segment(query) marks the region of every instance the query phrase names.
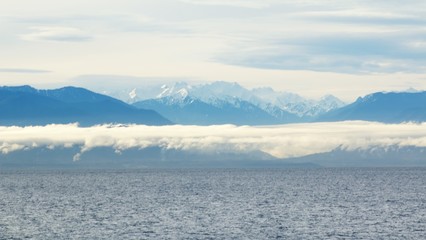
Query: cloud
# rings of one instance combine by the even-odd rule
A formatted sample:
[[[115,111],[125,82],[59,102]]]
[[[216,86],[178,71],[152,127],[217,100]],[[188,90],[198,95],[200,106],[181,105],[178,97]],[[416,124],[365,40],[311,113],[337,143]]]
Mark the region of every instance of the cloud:
[[[426,35],[422,33],[408,31],[404,32],[403,31],[396,33],[382,33],[378,32],[372,33],[306,33],[301,36],[288,37],[282,36],[275,39],[265,39],[256,41],[251,44],[240,45],[239,51],[225,54],[216,58],[217,61],[236,65],[267,69],[300,70],[325,71],[356,74],[375,73],[419,72],[425,72],[426,54],[425,44],[422,40]]]
[[[200,5],[221,6],[237,7],[248,8],[256,8],[254,9],[261,8],[265,8],[271,6],[266,2],[268,1],[245,0],[181,0],[182,2]]]
[[[145,15],[141,14],[78,14],[72,15],[59,15],[27,17],[9,17],[7,20],[21,24],[40,25],[45,27],[32,27],[31,29],[36,32],[45,31],[65,32],[65,34],[76,34],[82,38],[86,37],[88,40],[94,37],[77,28],[61,27],[64,26],[79,26],[83,28],[88,26],[97,34],[122,34],[128,32],[162,33],[167,32],[177,34],[181,33],[183,34],[188,33],[188,29],[183,28],[178,24],[163,24],[160,22],[156,22]],[[44,25],[48,26],[48,30]]]
[[[75,160],[85,152],[98,147],[110,147],[119,152],[127,149],[134,148],[160,147],[166,149],[207,152],[227,152],[246,153],[258,150],[280,158],[297,157],[311,154],[327,152],[337,148],[348,150],[367,149],[371,147],[406,146],[426,147],[426,123],[420,124],[409,123],[399,124],[386,124],[371,122],[352,121],[348,122],[322,123],[291,124],[287,125],[254,127],[250,126],[219,125],[213,126],[183,126],[179,125],[169,126],[117,125],[106,125],[82,128],[75,124],[22,127],[0,127],[0,152],[4,154],[25,149],[45,146],[50,148],[80,146],[82,151],[75,156]]]
[[[80,29],[76,28],[69,27],[47,26],[43,26],[39,27],[31,27],[32,33],[21,35],[21,39],[29,41],[50,41],[71,42],[75,42],[88,41],[92,39],[92,37]]]
[[[417,15],[400,14],[392,12],[387,12],[367,11],[364,9],[352,9],[348,10],[324,11],[297,12],[291,16],[299,19],[318,22],[319,21],[329,22],[333,23],[350,24],[377,25],[392,25],[396,26],[401,25],[422,25],[426,23],[426,20],[421,14]]]
[[[8,66],[33,66],[35,57],[39,66],[48,66],[54,73],[37,80],[56,85],[76,76],[87,74],[139,76],[145,78],[159,78],[194,79],[200,81],[226,80],[258,86],[264,82],[278,89],[297,92],[312,97],[331,93],[347,99],[373,91],[393,89],[404,89],[410,87],[425,88],[424,76],[426,72],[425,15],[426,1],[371,1],[303,0],[299,1],[281,0],[185,0],[104,1],[94,0],[89,2],[80,0],[67,3],[49,0],[30,1],[25,6],[15,1],[0,1],[2,36],[0,46],[3,60],[7,59]],[[20,74],[11,74],[1,82],[28,84],[28,77]],[[60,42],[89,41],[84,44],[71,44],[61,48],[50,44]],[[16,41],[17,36],[29,41]],[[90,9],[97,9],[96,13]]]
[[[34,69],[16,68],[0,68],[0,72],[11,73],[27,73],[31,74],[38,73],[50,73],[50,71],[44,70]]]

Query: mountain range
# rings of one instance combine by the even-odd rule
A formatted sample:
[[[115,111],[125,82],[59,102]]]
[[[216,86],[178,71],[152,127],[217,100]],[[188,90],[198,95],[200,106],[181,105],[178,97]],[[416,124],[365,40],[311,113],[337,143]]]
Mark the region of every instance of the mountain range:
[[[182,82],[169,86],[163,85],[156,96],[149,99],[137,101],[144,96],[138,96],[137,89],[133,89],[131,96],[134,106],[154,110],[177,123],[186,124],[219,124],[226,123],[254,125],[305,122],[358,120],[373,121],[388,123],[397,123],[410,121],[415,122],[421,122],[426,121],[426,92],[410,89],[404,92],[379,92],[360,97],[354,103],[348,104],[331,95],[326,95],[318,100],[307,99],[294,93],[276,91],[271,88],[257,88],[249,90],[236,83],[220,82],[192,86]]]
[[[319,101],[308,100],[291,93],[279,93],[267,88],[247,90],[237,84],[220,82],[200,87],[192,87],[185,84],[162,87],[158,95],[152,98],[136,102],[139,97],[137,91],[130,92],[134,99],[131,104],[106,95],[96,93],[83,88],[67,87],[50,90],[39,90],[29,86],[0,87],[0,125],[12,126],[41,125],[57,123],[72,123],[77,122],[82,126],[112,123],[158,125],[163,125],[176,123],[205,125],[210,124],[248,124],[253,125],[308,121],[334,121],[357,120],[375,121],[388,123],[413,122],[426,122],[426,92],[380,92],[361,97],[351,104],[341,106],[342,102],[332,96],[326,96]],[[82,146],[60,147],[53,148],[40,146],[0,155],[0,167],[18,168],[23,166],[68,168],[89,167],[125,167],[265,167],[308,167],[327,166],[331,167],[354,166],[424,166],[424,154],[426,148],[395,145],[391,147],[374,146],[370,148],[350,150],[337,148],[329,152],[288,159],[279,159],[261,151],[254,151],[242,154],[230,152],[193,152],[185,150],[164,149],[160,147],[136,148],[118,152],[111,148],[96,148],[84,152],[80,157],[83,161],[73,161],[74,156],[82,151]]]
[[[127,103],[109,96],[93,92],[83,88],[71,87],[49,90],[39,90],[29,86],[0,87],[0,125],[43,125],[53,123],[68,123],[79,122],[81,126],[109,123],[126,123],[156,125],[173,124],[171,123],[200,125],[221,124],[252,125],[262,125],[301,122],[363,120],[389,123],[408,122],[406,121],[421,122],[426,121],[426,92],[413,91],[409,92],[380,92],[361,97],[351,104],[346,105],[334,96],[327,95],[319,100],[310,100],[293,93],[277,92],[270,88],[260,88],[249,90],[236,83],[216,82],[209,84],[192,86],[185,83],[177,83],[170,86],[164,85],[155,91],[151,91],[150,96],[140,96],[136,88],[127,93],[129,98]]]
[[[341,108],[335,109],[319,117],[317,121],[332,121],[355,120],[378,121],[376,122],[393,123],[406,122],[410,121],[415,122],[421,122],[426,121],[426,92],[380,92],[371,94],[364,97],[360,97],[353,103]]]
[[[153,125],[159,125],[170,124],[171,122],[152,110],[138,109],[121,101],[105,95],[95,93],[82,88],[71,87],[67,87],[51,90],[38,90],[29,86],[20,86],[16,87],[0,87],[0,125],[42,125],[54,123],[68,123],[79,122],[80,126],[85,126],[108,123],[129,123]]]
[[[331,95],[327,95],[318,100],[307,99],[293,93],[275,91],[271,88],[257,88],[249,90],[236,83],[222,82],[214,82],[209,84],[195,85],[190,85],[184,82],[181,82],[170,85],[163,85],[156,89],[151,90],[155,95],[143,95],[138,94],[138,89],[132,89],[128,94],[127,100],[122,93],[114,93],[118,96],[137,107],[148,109],[153,109],[174,122],[182,124],[193,124],[204,125],[230,123],[240,125],[250,125],[277,124],[312,121],[319,116],[325,113],[345,105],[345,103]]]

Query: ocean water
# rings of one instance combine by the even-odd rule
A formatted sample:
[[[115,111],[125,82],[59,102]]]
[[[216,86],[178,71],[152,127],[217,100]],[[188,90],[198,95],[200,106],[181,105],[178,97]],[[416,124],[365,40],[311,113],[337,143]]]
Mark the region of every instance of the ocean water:
[[[0,171],[0,239],[209,239],[426,239],[426,168],[359,168],[348,169],[301,169],[279,170],[212,169],[200,170],[143,170],[91,171],[87,170],[59,171]]]

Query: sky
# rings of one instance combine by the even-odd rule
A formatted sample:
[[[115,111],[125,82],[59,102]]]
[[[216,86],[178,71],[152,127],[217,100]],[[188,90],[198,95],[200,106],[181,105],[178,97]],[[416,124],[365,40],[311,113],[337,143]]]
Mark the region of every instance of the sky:
[[[312,154],[328,152],[338,148],[349,151],[360,149],[367,150],[372,148],[403,147],[411,146],[418,147],[426,147],[426,124],[405,123],[399,124],[388,124],[372,122],[353,121],[345,122],[323,123],[308,123],[266,126],[242,126],[228,125],[194,126],[175,125],[169,126],[121,125],[100,125],[87,128],[81,128],[76,124],[18,127],[10,127],[0,126],[0,153],[7,154],[12,152],[40,147],[54,148],[79,146],[82,150],[73,157],[75,161],[80,159],[81,155],[95,148],[104,147],[110,147],[115,149],[117,154],[128,149],[135,148],[160,147],[164,149],[169,149],[191,151],[207,153],[211,152],[250,153],[254,151],[261,151],[278,158],[300,157]]]
[[[346,101],[376,91],[401,91],[411,88],[426,90],[426,1],[416,0],[398,1],[394,0],[356,1],[316,0],[149,0],[72,0],[1,0],[0,8],[0,85],[19,85],[28,84],[36,87],[49,88],[82,84],[77,79],[88,81],[92,78],[102,78],[112,86],[123,87],[130,82],[139,85],[176,81],[183,81],[200,83],[216,81],[237,82],[248,88],[270,86],[277,90],[298,93],[306,97],[317,98],[326,94],[332,94]]]

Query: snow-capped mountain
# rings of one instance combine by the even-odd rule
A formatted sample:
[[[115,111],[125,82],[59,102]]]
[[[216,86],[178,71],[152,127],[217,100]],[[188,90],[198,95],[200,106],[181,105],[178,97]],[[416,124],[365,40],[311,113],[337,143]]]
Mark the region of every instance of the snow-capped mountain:
[[[225,124],[248,125],[260,125],[279,124],[283,123],[294,122],[298,120],[297,116],[283,111],[279,117],[273,116],[267,112],[249,102],[236,98],[225,100],[218,99],[213,103],[207,103],[198,99],[189,96],[179,95],[181,97],[167,96],[161,98],[144,100],[132,104],[138,108],[155,110],[175,123],[184,124],[204,125]]]
[[[288,92],[279,92],[275,91],[271,88],[258,88],[252,90],[253,94],[260,99],[259,105],[266,108],[272,105],[277,107],[288,112],[298,115],[300,117],[310,118],[318,116],[327,112],[331,110],[342,107],[346,104],[339,99],[331,95],[327,95],[318,100],[307,99],[300,96],[296,94]]]
[[[247,102],[261,109],[276,118],[281,118],[289,113],[295,115],[304,120],[312,119],[331,110],[339,108],[345,105],[341,100],[331,95],[327,95],[319,100],[308,99],[296,94],[288,92],[280,92],[276,91],[271,88],[257,88],[249,90],[236,83],[219,81],[214,83],[195,85],[190,85],[184,82],[179,82],[168,85],[166,84],[152,88],[150,94],[143,94],[148,89],[132,89],[127,95],[126,99],[120,98],[130,103],[134,103],[143,100],[168,98],[160,102],[171,105],[179,103],[182,104],[182,99],[189,97],[220,108],[224,103],[236,106],[242,101]]]

